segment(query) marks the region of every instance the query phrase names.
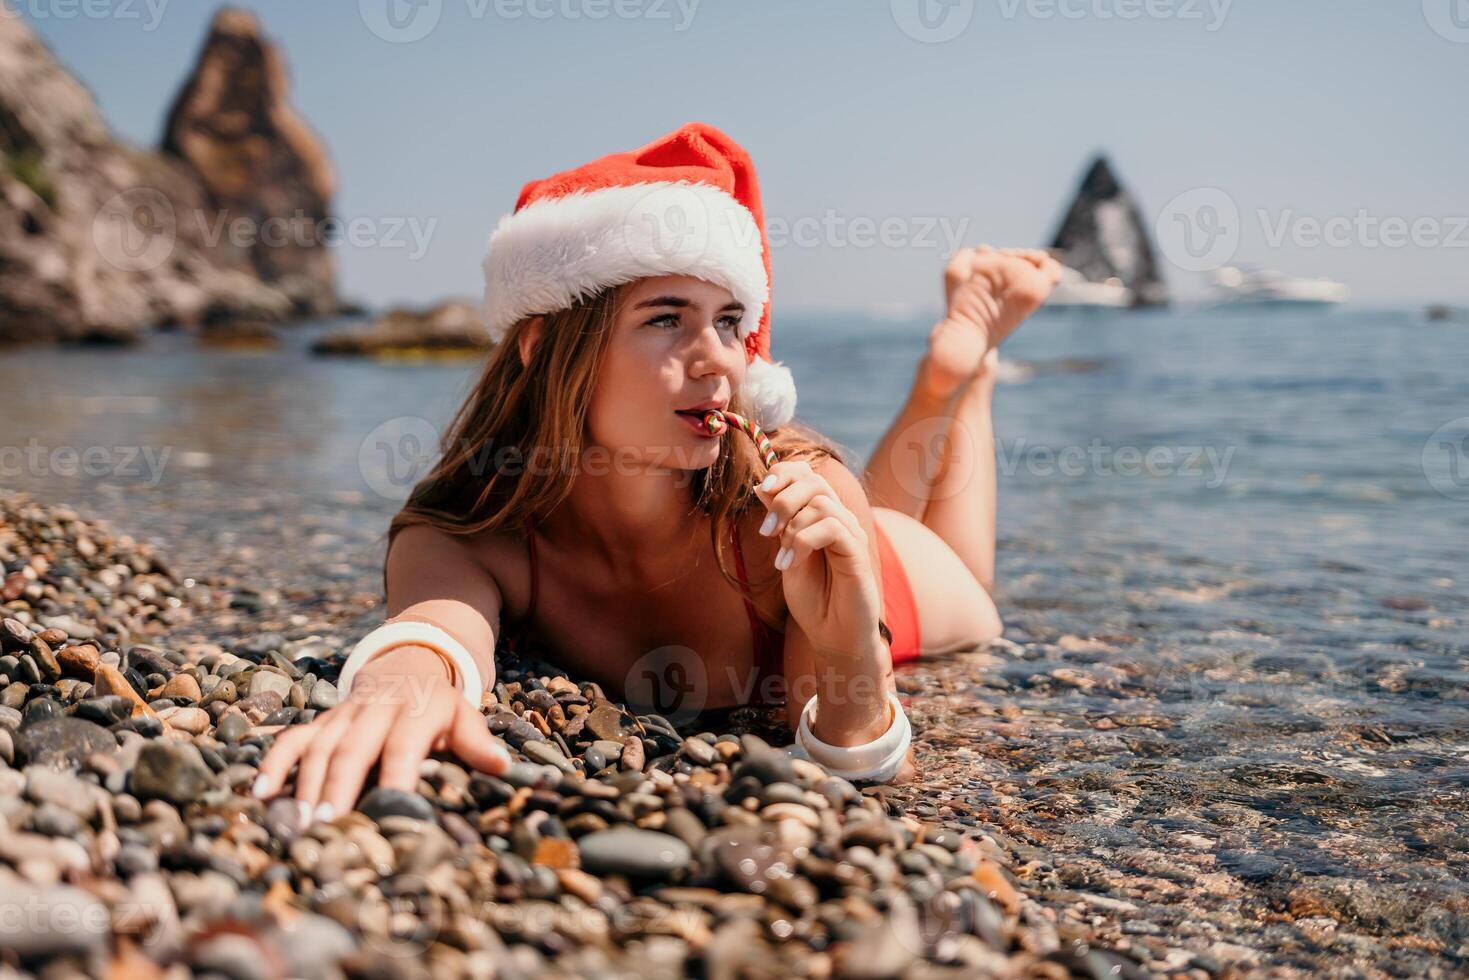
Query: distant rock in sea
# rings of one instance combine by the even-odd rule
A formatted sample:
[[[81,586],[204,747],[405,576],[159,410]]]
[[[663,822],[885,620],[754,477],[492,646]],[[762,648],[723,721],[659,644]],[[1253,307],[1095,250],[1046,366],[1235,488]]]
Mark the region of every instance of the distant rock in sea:
[[[1431,305],[1425,311],[1425,316],[1431,321],[1450,321],[1469,322],[1469,307],[1455,307],[1447,305]]]
[[[1050,246],[1061,253],[1058,257],[1066,266],[1079,272],[1090,282],[1103,283],[1115,279],[1132,292],[1134,307],[1165,305],[1168,301],[1168,290],[1162,279],[1148,229],[1133,198],[1118,180],[1105,156],[1098,156],[1091,164],[1072,203]]]
[[[477,305],[466,301],[450,301],[422,311],[403,309],[392,310],[365,329],[349,329],[326,335],[313,343],[312,352],[319,354],[344,355],[413,356],[456,354],[475,354],[490,349],[493,344],[485,328]]]
[[[128,145],[111,135],[90,92],[62,67],[21,16],[7,5],[0,13],[0,329],[0,343],[35,341],[130,342],[149,327],[266,324],[337,311],[331,255],[322,245],[239,245],[246,237],[258,243],[274,230],[266,221],[314,220],[327,214],[334,181],[323,148],[285,104],[285,79],[279,56],[249,14],[225,9],[217,15],[199,61],[169,115],[161,153]]]

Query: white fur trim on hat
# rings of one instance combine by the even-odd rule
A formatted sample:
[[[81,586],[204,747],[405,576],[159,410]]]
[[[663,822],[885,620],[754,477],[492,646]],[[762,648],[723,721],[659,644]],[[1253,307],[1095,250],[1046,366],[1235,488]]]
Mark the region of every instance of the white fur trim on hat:
[[[765,429],[774,429],[786,424],[794,417],[797,397],[792,372],[781,363],[769,361],[757,355],[747,366],[747,371],[740,393],[753,414],[755,422]]]
[[[681,182],[653,182],[583,191],[537,200],[502,218],[492,234],[484,263],[486,327],[497,344],[512,325],[524,317],[563,310],[609,286],[657,275],[690,275],[722,286],[747,308],[739,330],[742,338],[758,328],[769,293],[761,234],[749,210],[731,195],[710,184]]]

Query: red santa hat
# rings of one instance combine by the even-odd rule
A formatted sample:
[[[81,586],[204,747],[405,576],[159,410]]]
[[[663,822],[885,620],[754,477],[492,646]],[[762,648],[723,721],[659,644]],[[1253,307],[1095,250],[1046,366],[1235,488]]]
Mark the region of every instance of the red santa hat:
[[[708,124],[692,122],[636,150],[616,153],[523,186],[514,211],[501,219],[492,234],[484,263],[486,324],[497,344],[512,325],[525,317],[562,310],[608,287],[655,275],[689,275],[724,287],[747,309],[739,326],[749,367],[740,394],[761,427],[774,429],[792,420],[797,397],[790,369],[770,359],[770,252],[754,165],[749,155],[728,136]]]

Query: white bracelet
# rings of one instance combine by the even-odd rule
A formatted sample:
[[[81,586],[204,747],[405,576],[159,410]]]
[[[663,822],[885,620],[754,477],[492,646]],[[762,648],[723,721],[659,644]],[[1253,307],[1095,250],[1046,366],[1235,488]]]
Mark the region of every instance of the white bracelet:
[[[358,670],[376,656],[394,647],[408,644],[423,645],[441,652],[455,664],[462,682],[461,693],[474,708],[479,709],[483,690],[480,673],[474,659],[462,644],[442,628],[426,623],[405,620],[381,625],[362,638],[344,661],[337,684],[340,697],[347,697]]]
[[[902,706],[894,694],[888,693],[887,704],[892,708],[892,717],[886,731],[872,742],[849,747],[837,746],[826,743],[814,736],[811,727],[815,720],[817,696],[810,698],[804,706],[796,733],[796,746],[807,759],[821,765],[833,774],[847,779],[886,782],[894,778],[906,758],[912,736],[910,723]]]

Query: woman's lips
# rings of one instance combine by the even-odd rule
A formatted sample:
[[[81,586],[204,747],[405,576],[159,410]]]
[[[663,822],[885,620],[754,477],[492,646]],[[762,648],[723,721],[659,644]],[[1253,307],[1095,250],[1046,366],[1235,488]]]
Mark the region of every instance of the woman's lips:
[[[709,438],[718,438],[709,432],[707,427],[703,420],[703,414],[685,414],[676,412],[676,414],[698,433]]]

